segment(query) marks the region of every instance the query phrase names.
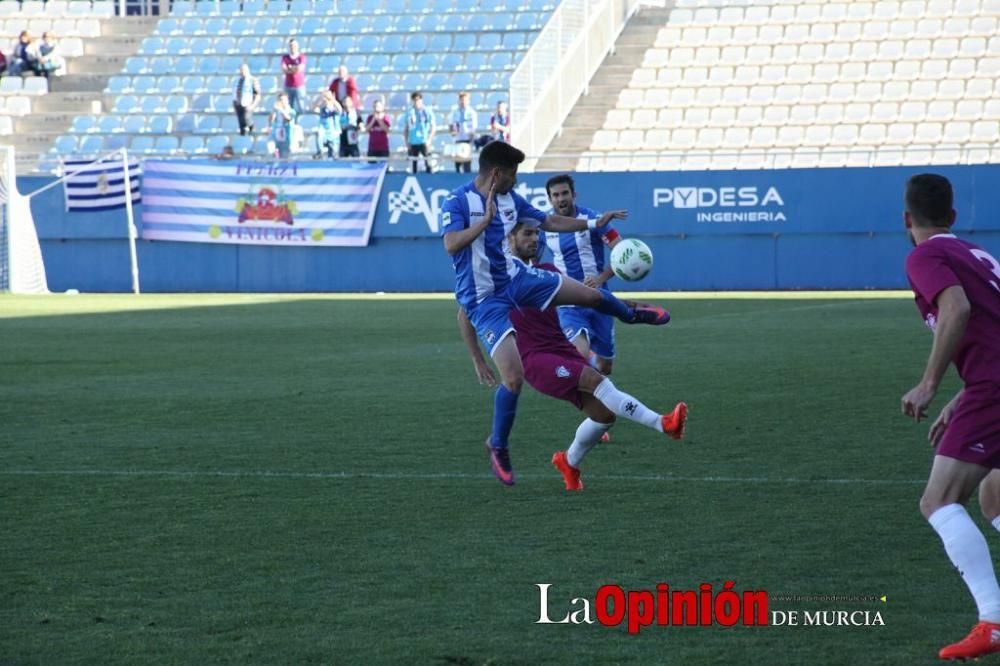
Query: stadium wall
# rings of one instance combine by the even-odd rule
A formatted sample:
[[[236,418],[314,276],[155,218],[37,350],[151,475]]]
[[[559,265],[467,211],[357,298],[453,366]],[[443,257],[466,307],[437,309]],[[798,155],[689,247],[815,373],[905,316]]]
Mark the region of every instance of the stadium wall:
[[[902,263],[909,247],[901,225],[902,191],[908,176],[929,170],[949,176],[956,188],[957,232],[1000,256],[1000,165],[963,166],[636,173],[577,173],[578,203],[600,210],[628,209],[631,217],[617,226],[623,235],[643,238],[655,253],[655,268],[648,279],[630,286],[614,280],[616,290],[896,289],[907,288]],[[282,292],[451,291],[454,277],[439,236],[436,207],[449,191],[467,181],[467,176],[449,174],[387,175],[368,248],[321,248],[138,241],[138,253],[142,290],[148,292]],[[54,188],[31,200],[51,290],[77,289],[88,292],[126,292],[131,290],[125,212],[65,213],[61,188]],[[544,182],[551,174],[525,174],[517,189],[538,207],[545,207]],[[42,177],[18,178],[20,191],[30,192],[53,180]],[[137,225],[141,228],[141,205],[136,207]]]

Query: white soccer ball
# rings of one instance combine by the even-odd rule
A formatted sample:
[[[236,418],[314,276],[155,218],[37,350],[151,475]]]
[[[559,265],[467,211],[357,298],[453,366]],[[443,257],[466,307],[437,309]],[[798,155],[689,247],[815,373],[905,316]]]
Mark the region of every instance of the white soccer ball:
[[[623,239],[612,248],[610,260],[612,269],[617,276],[626,281],[637,281],[643,279],[650,271],[653,265],[653,257],[650,248],[642,241],[633,238],[631,239]]]

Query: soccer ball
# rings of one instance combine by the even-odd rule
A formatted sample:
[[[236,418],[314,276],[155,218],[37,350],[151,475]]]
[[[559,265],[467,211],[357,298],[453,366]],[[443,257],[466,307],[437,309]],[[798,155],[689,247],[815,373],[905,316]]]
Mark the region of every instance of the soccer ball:
[[[653,265],[653,256],[648,246],[642,241],[633,238],[631,239],[623,239],[612,248],[610,260],[612,269],[617,276],[626,281],[637,281],[643,279],[650,271]]]

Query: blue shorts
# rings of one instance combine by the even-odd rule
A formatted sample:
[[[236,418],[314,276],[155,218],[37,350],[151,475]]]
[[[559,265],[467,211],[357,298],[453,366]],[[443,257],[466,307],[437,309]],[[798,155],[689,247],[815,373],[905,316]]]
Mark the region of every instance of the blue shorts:
[[[563,282],[561,274],[529,267],[521,267],[504,291],[489,296],[465,312],[491,357],[497,345],[508,335],[515,331],[509,316],[510,311],[518,305],[546,310]]]
[[[591,349],[597,356],[612,360],[615,356],[615,344],[614,317],[589,308],[570,306],[565,306],[558,309],[559,318],[562,329],[568,340],[572,341],[580,334],[586,335]]]

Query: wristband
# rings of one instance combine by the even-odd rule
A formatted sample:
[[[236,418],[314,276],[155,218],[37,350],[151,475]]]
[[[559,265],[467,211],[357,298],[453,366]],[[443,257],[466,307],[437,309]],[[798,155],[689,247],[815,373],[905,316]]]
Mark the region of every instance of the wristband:
[[[587,228],[591,230],[593,230],[597,228],[597,222],[598,222],[597,218],[592,218],[587,220]]]

